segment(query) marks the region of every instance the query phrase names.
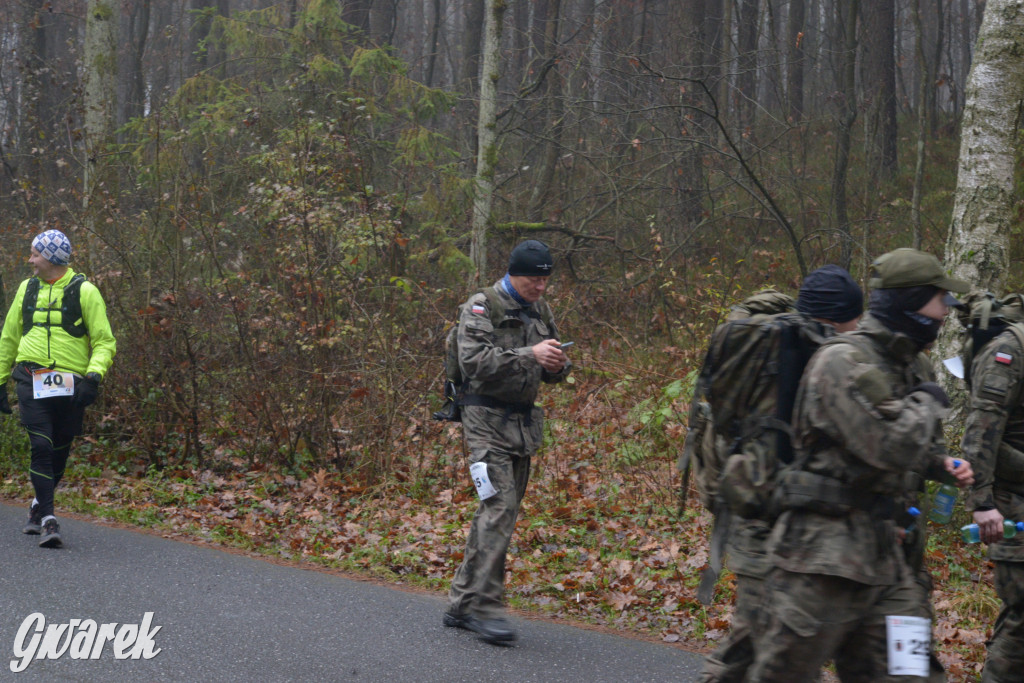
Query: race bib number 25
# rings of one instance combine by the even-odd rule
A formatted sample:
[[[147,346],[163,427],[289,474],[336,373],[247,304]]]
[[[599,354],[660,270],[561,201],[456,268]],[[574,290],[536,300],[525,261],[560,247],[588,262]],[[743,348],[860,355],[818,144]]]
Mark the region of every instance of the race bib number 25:
[[[888,670],[890,675],[898,676],[902,675],[924,677],[929,675],[929,658],[931,642],[931,621],[925,618],[906,616],[886,616],[888,656]]]

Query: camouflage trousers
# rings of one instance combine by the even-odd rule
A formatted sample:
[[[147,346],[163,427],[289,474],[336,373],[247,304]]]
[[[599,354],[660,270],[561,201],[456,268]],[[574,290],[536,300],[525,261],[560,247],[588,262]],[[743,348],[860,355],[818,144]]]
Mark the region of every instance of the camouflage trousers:
[[[941,666],[932,654],[930,659],[931,673],[927,677],[889,675],[885,616],[911,616],[931,619],[930,584],[924,575],[915,578],[908,572],[904,582],[890,586],[869,586],[840,577],[818,574],[803,574],[774,569],[767,582],[760,626],[756,632],[755,661],[749,680],[759,683],[797,683],[814,681],[828,659],[834,660],[839,678],[844,683],[913,682],[932,683],[946,680]]]
[[[701,683],[741,683],[754,662],[754,644],[753,635],[760,621],[759,613],[763,603],[765,580],[772,568],[767,553],[766,546],[772,525],[762,520],[733,517],[728,533],[727,545],[728,565],[736,577],[735,607],[730,632],[720,643],[717,649],[706,658],[700,679]]]
[[[765,581],[762,577],[736,574],[736,603],[729,634],[721,641],[717,649],[706,657],[701,675],[699,679],[700,683],[741,683],[754,662],[754,631],[759,621],[758,612],[761,607],[764,591]]]
[[[543,427],[543,415],[540,409],[534,409],[529,425],[521,414],[508,416],[502,410],[466,405],[463,410],[464,435],[470,463],[486,462],[488,476],[497,493],[479,503],[469,530],[463,561],[457,571],[450,587],[448,611],[453,614],[469,614],[486,619],[498,617],[502,615],[506,556],[530,473],[531,456],[540,444]]]
[[[994,579],[995,587],[1003,605],[995,624],[992,637],[987,644],[987,657],[982,676],[982,683],[1003,683],[1020,682],[1024,671],[1024,562],[1014,562],[994,561],[995,571]]]

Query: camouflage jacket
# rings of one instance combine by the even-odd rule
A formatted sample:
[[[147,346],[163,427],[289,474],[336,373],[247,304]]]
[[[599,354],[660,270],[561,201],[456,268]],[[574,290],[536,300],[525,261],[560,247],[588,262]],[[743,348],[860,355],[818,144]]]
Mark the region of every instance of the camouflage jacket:
[[[468,379],[465,394],[486,396],[509,403],[531,404],[535,401],[541,382],[554,383],[563,381],[571,370],[571,363],[567,363],[559,373],[550,373],[542,368],[534,356],[531,347],[545,339],[558,339],[558,333],[553,322],[548,326],[543,319],[554,320],[550,315],[542,316],[537,312],[549,305],[542,299],[528,307],[522,306],[507,294],[500,281],[494,285],[506,310],[503,322],[496,328],[492,324],[489,301],[483,292],[475,293],[462,308],[458,331],[459,363],[463,376]]]
[[[970,412],[967,417],[962,443],[964,456],[972,465],[976,480],[966,504],[969,510],[997,508],[1007,520],[1024,521],[1024,408],[1021,386],[1024,375],[1024,352],[1012,331],[1008,331],[991,340],[974,359],[971,370]],[[1024,534],[989,546],[990,557],[994,560],[1024,561]]]
[[[892,585],[899,581],[906,567],[893,519],[914,495],[924,476],[940,476],[945,450],[940,421],[946,412],[930,394],[909,391],[920,382],[934,379],[930,362],[906,336],[893,333],[867,314],[856,331],[826,342],[810,361],[802,379],[794,415],[794,436],[797,455],[794,467],[836,480],[842,490],[869,500],[889,501],[887,513],[880,512],[883,506],[853,509],[843,515],[831,516],[807,508],[784,510],[772,532],[768,547],[773,565],[794,572],[834,575],[869,585]]]

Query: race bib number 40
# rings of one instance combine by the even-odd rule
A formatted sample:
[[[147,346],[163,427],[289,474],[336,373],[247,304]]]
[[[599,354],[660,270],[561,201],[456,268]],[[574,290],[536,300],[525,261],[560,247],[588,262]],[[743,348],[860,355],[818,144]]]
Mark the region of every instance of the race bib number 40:
[[[37,400],[59,396],[74,396],[74,381],[75,377],[73,373],[48,370],[33,371],[33,395]]]
[[[931,621],[925,618],[906,616],[886,616],[888,659],[888,670],[890,675],[902,675],[924,677],[929,675],[929,658],[931,642]]]

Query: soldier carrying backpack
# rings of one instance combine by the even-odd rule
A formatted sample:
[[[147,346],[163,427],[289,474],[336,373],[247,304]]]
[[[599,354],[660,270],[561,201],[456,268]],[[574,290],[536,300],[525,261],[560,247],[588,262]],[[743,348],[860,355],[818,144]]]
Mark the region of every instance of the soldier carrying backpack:
[[[1003,535],[1004,521],[1024,521],[1024,295],[1013,294],[997,299],[990,294],[971,293],[958,316],[966,328],[962,354],[966,379],[971,393],[962,442],[963,456],[975,465],[975,482],[965,503],[980,531],[981,540],[988,544],[989,559],[993,562],[995,589],[1003,604],[987,647],[987,656],[982,676],[982,681],[998,683],[1020,680],[1024,657],[1024,544],[1021,534],[1007,540]]]
[[[701,500],[715,515],[710,561],[698,591],[698,599],[708,605],[720,570],[723,545],[727,547],[732,571],[736,574],[736,605],[731,633],[706,660],[701,681],[741,681],[754,658],[752,630],[768,566],[765,547],[773,515],[771,508],[772,491],[777,470],[792,460],[791,421],[796,392],[805,365],[821,343],[833,335],[854,329],[863,311],[863,292],[846,270],[830,264],[806,276],[797,300],[774,290],[764,290],[743,301],[713,333],[695,394],[683,460],[692,460]]]

